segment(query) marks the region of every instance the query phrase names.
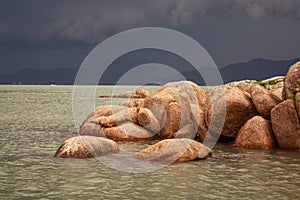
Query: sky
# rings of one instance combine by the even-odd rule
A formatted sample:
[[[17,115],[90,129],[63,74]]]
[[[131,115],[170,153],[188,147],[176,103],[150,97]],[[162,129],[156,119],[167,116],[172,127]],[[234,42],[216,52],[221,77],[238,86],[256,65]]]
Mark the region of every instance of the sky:
[[[191,37],[200,43],[211,56],[219,67],[234,63],[247,61],[256,58],[263,58],[275,60],[284,60],[300,57],[300,0],[294,0],[125,0],[106,1],[102,0],[42,0],[1,0],[0,5],[0,74],[11,73],[26,68],[50,69],[61,67],[79,67],[83,60],[91,50],[104,40],[113,35],[125,30],[141,27],[164,27],[179,31]]]

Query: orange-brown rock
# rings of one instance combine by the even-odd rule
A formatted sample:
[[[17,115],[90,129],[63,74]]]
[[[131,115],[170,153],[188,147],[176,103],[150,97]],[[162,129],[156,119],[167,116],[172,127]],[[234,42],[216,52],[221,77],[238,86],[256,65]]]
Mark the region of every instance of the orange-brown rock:
[[[142,88],[138,88],[135,92],[127,91],[119,94],[111,95],[113,96],[105,95],[100,95],[99,98],[144,98],[148,97],[151,93]]]
[[[295,99],[295,103],[296,109],[298,116],[299,120],[300,118],[300,93],[297,93]]]
[[[282,95],[283,91],[283,89],[278,89],[274,91],[270,91],[276,96],[277,96],[278,99],[280,99],[280,102],[283,101]]]
[[[133,101],[124,101],[119,104],[121,106],[125,106],[130,108],[137,107],[136,103]]]
[[[95,107],[94,113],[96,117],[103,116],[109,116],[118,112],[125,109],[128,109],[128,107],[119,105],[103,105],[105,106],[100,106],[96,108]]]
[[[151,93],[142,88],[138,88],[135,93],[138,97],[139,95],[139,98],[145,98],[149,96],[150,96]]]
[[[299,120],[295,107],[294,102],[292,99],[288,99],[279,104],[272,109],[271,114],[271,119],[273,131],[275,135],[277,141],[280,148],[285,149],[300,149],[300,129]]]
[[[144,107],[144,98],[139,98],[141,99],[138,99],[134,101],[124,101],[119,104],[121,106],[125,106],[130,108],[137,107],[137,108]]]
[[[109,116],[101,116],[97,118],[99,122],[102,127],[110,127],[117,126],[127,121],[131,121],[135,123],[137,123],[137,117],[138,109],[136,108],[126,108],[128,109],[123,109]]]
[[[200,143],[196,141],[184,138],[180,139],[166,139],[159,142],[139,152],[136,156],[138,159],[163,163],[183,162],[204,159],[205,159],[211,156],[212,152],[211,149]]]
[[[154,139],[156,135],[156,133],[150,131],[140,126],[139,126],[132,122],[128,121],[129,122],[126,122],[117,126],[106,128],[102,128],[101,131],[102,135],[104,135],[109,139],[116,141],[136,141],[145,140]]]
[[[98,156],[102,156],[106,155],[110,153],[115,153],[119,152],[119,148],[117,143],[111,140],[105,138],[89,136],[77,136],[68,139],[63,142],[63,143],[56,152],[54,156],[56,157],[67,158],[89,158]]]
[[[140,108],[138,107],[144,107],[144,105],[145,99],[143,98],[139,98],[141,99],[138,99],[134,101],[136,105],[136,107]]]
[[[143,127],[148,129],[155,133],[159,133],[160,129],[160,124],[153,114],[149,109],[145,108],[139,108],[138,113],[137,120],[139,125],[143,126]]]
[[[176,137],[176,132],[188,124],[194,124],[194,129],[189,133],[195,135],[198,130],[198,124],[205,124],[205,118],[198,113],[200,113],[199,109],[205,110],[207,105],[208,98],[208,93],[202,89],[194,83],[187,81],[182,81],[180,82],[168,83],[152,93],[149,97],[145,98],[144,107],[150,110],[158,121],[159,121],[162,128],[158,136],[163,139],[168,138],[172,138]],[[191,113],[193,108],[193,112],[196,114]],[[206,126],[202,128],[207,129]]]
[[[227,137],[235,137],[242,126],[250,119],[257,114],[255,107],[252,101],[249,93],[241,90],[239,88],[226,86],[222,88],[222,87],[211,90],[211,102],[209,108],[207,112],[207,126],[214,132],[220,132],[221,129],[221,134]]]
[[[273,108],[274,107],[281,102],[281,99],[280,99],[270,91],[264,88],[264,87],[257,84],[253,84],[250,89],[250,93],[254,104],[258,113],[266,119],[270,119],[270,115],[271,111]]]
[[[270,122],[262,117],[260,116],[255,116],[246,122],[245,124],[240,130],[235,140],[234,146],[252,149],[271,149],[275,148],[275,141]]]
[[[81,124],[79,132],[80,135],[89,135],[102,137],[104,136],[101,131],[101,127],[99,123],[99,121],[95,113],[97,111],[94,111],[88,115],[86,120]]]
[[[289,70],[286,75],[284,81],[284,87],[282,97],[283,95],[283,99],[287,99],[291,98],[294,94],[292,90],[291,89],[295,88],[299,88],[299,84],[297,80],[299,77],[300,79],[300,62],[297,62],[289,68]]]

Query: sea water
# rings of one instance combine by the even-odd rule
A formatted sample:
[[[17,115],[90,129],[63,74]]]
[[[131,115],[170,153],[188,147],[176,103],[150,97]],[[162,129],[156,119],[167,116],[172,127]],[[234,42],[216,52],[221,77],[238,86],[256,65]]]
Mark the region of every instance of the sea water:
[[[72,109],[72,86],[36,86],[2,85],[0,89],[0,199],[182,199],[266,199],[300,199],[300,153],[296,151],[285,151],[281,150],[263,151],[247,150],[219,144],[213,149],[213,156],[206,160],[170,165],[149,173],[131,173],[113,169],[96,159],[69,159],[53,158],[54,153],[65,139],[77,135],[77,131],[74,124]],[[110,99],[97,99],[98,95],[110,94],[114,90],[114,86],[98,86],[95,95],[96,106],[112,103]],[[124,151],[135,152],[150,144],[138,143],[121,143],[120,148]],[[156,87],[148,87],[150,91]]]

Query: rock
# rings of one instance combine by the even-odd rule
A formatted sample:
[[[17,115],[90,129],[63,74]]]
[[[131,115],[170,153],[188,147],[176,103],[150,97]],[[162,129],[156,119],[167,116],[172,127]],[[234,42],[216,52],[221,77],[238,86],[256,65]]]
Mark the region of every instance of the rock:
[[[242,126],[250,119],[257,114],[254,104],[253,104],[249,93],[241,90],[239,88],[227,86],[223,88],[217,88],[210,90],[211,94],[211,102],[208,109],[207,114],[207,126],[214,132],[219,132],[221,128],[221,135],[228,137],[235,137]],[[223,119],[223,115],[225,119],[224,124],[222,129]]]
[[[184,138],[182,139],[166,139],[159,142],[139,152],[136,156],[139,159],[163,163],[183,162],[204,159],[205,159],[211,156],[212,152],[209,148],[202,144],[196,141]]]
[[[300,118],[300,93],[297,93],[295,99],[295,103],[296,109],[298,116],[299,120]]]
[[[150,131],[142,127],[137,125],[134,123],[127,121],[129,122],[126,122],[117,126],[106,128],[102,128],[101,131],[102,131],[102,135],[104,135],[109,139],[116,141],[139,141],[144,140],[155,139],[156,135],[156,133]]]
[[[283,91],[283,87],[282,89],[278,89],[274,91],[271,92],[276,96],[277,96],[278,99],[280,99],[280,102],[283,101],[282,95]]]
[[[271,114],[271,119],[273,131],[275,135],[277,141],[280,148],[285,149],[300,149],[300,129],[299,120],[295,107],[294,102],[292,99],[288,99],[279,104],[272,109]]]
[[[101,137],[106,137],[115,141],[137,141],[142,140],[151,139],[155,138],[156,133],[149,130],[147,130],[142,127],[137,125],[137,116],[139,108],[130,108],[123,106],[113,106],[101,106],[95,109],[95,111],[88,116],[88,117],[83,123],[80,128],[79,133],[81,135],[87,135]]]
[[[121,106],[125,106],[130,108],[137,107],[136,103],[133,101],[124,101],[119,104]]]
[[[253,84],[258,84],[262,86],[268,90],[273,91],[283,90],[283,86],[284,76],[276,76],[278,77],[274,77],[264,80],[260,81],[252,80],[246,80],[236,81],[226,84],[226,86],[235,87],[237,87],[242,90],[248,92],[250,92],[250,89]]]
[[[152,93],[151,95],[145,98],[144,107],[150,110],[158,121],[159,121],[162,128],[158,136],[162,139],[171,138],[176,137],[176,132],[183,127],[188,124],[194,124],[194,129],[189,133],[195,135],[198,130],[198,125],[200,121],[203,125],[205,118],[199,115],[201,109],[205,110],[207,106],[208,97],[208,93],[202,89],[194,83],[187,81],[182,81],[180,82],[168,83]],[[205,128],[207,132],[207,127],[203,127],[204,130]],[[192,110],[195,114],[192,114]]]
[[[98,156],[102,156],[106,155],[110,153],[115,153],[119,152],[119,148],[117,143],[111,140],[105,138],[89,136],[77,136],[68,139],[63,142],[63,143],[56,152],[54,156],[56,157],[67,158],[89,158]]]
[[[246,122],[245,124],[240,130],[237,136],[235,141],[234,146],[252,149],[271,149],[275,148],[275,141],[271,126],[269,121],[260,116],[255,116]]]
[[[137,107],[137,108],[144,107],[144,101],[145,99],[143,98],[139,98],[141,99],[138,99],[134,101],[124,101],[119,104],[121,106],[125,106],[130,108]]]
[[[111,96],[107,95],[99,95],[98,98],[111,98]]]
[[[110,116],[121,111],[128,110],[128,107],[115,105],[107,105],[103,106],[100,106],[94,109],[94,112],[90,113],[87,118],[82,124],[80,127],[79,134],[82,135],[87,135],[101,137],[105,137],[101,130],[102,126],[98,123],[100,119],[105,126],[105,123],[108,127],[109,123],[116,123],[112,120],[116,119],[111,117]],[[105,122],[104,116],[108,118]]]
[[[128,121],[133,121],[131,122],[137,123],[137,115],[138,109],[136,108],[126,108],[128,109],[123,109],[109,116],[102,116],[98,117],[98,120],[101,126],[106,127],[110,127],[117,126],[122,123]]]
[[[139,125],[144,126],[142,127],[146,128],[155,133],[159,133],[160,129],[160,124],[153,114],[149,109],[145,108],[139,108],[137,119]]]
[[[144,105],[145,99],[141,98],[142,99],[138,99],[134,101],[136,105],[136,107],[140,108],[138,107],[144,107]]]
[[[282,97],[283,95],[283,99],[288,99],[293,97],[294,96],[294,92],[290,89],[297,88],[299,88],[299,84],[297,80],[299,77],[300,79],[300,62],[295,63],[297,64],[292,65],[289,69],[288,73],[287,73],[285,78],[284,81],[284,87]]]
[[[79,132],[80,135],[85,135],[98,136],[102,137],[104,136],[101,132],[101,127],[99,123],[99,121],[95,113],[96,112],[91,112],[93,113],[90,113],[85,121],[81,124]]]
[[[100,95],[99,98],[144,98],[148,97],[151,93],[142,88],[138,88],[136,91],[136,92],[127,91],[119,94],[111,95],[113,96],[105,95]]]
[[[205,119],[206,108],[209,101],[207,92],[202,89],[194,83],[186,81],[181,82],[169,83],[160,88],[144,99],[133,101],[136,105],[135,107],[132,102],[124,102],[120,105],[114,106],[101,106],[95,109],[94,113],[90,116],[93,120],[93,124],[87,119],[81,127],[80,134],[85,135],[93,135],[101,137],[107,137],[116,140],[135,141],[141,138],[155,138],[153,137],[157,132],[159,138],[163,139],[168,138],[181,137],[194,138],[197,133],[203,141],[207,131]],[[119,128],[125,126],[131,131],[128,133],[138,136],[132,137],[127,135]],[[136,93],[147,95],[144,90],[140,89]],[[140,135],[134,133],[140,131]],[[97,125],[97,119],[100,126]]]
[[[135,97],[135,93],[134,93],[130,91],[126,91],[126,92],[119,94],[113,95],[113,98],[133,98],[134,95]]]
[[[240,81],[236,81],[229,83],[226,84],[226,86],[233,87],[237,87],[243,91],[250,92],[250,88],[253,84],[257,82],[256,80],[242,80]]]
[[[103,105],[105,106],[100,106],[96,108],[95,107],[94,113],[96,117],[103,116],[109,116],[118,112],[125,109],[127,109],[129,108],[125,106],[115,105]]]
[[[254,104],[258,113],[266,119],[270,119],[270,114],[273,107],[274,107],[282,101],[275,95],[272,92],[257,84],[253,84],[250,89],[250,93]]]
[[[139,95],[139,98],[145,98],[149,96],[150,96],[151,93],[142,88],[138,88],[135,93],[138,97]]]
[[[260,81],[260,85],[264,86],[267,90],[274,91],[282,90],[284,86],[284,78],[286,77],[282,76],[275,76],[277,77],[273,77],[262,81]]]

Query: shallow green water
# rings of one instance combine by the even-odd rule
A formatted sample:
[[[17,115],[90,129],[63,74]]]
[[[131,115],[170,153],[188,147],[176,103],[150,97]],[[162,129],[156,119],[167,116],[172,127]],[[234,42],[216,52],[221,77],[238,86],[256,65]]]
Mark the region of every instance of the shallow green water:
[[[76,135],[72,113],[72,86],[0,86],[0,199],[181,199],[217,199],[300,199],[300,153],[291,151],[262,151],[244,150],[223,145],[217,145],[214,150],[213,157],[208,160],[171,165],[154,172],[141,174],[118,171],[110,168],[95,159],[78,160],[72,159],[61,159],[53,158],[53,155],[64,139]],[[136,143],[120,144],[122,150],[135,151],[148,144]],[[97,87],[97,95],[108,94],[113,88],[108,86]],[[108,99],[101,100],[97,99],[96,105],[111,103]]]

